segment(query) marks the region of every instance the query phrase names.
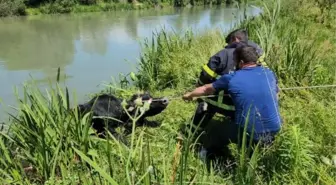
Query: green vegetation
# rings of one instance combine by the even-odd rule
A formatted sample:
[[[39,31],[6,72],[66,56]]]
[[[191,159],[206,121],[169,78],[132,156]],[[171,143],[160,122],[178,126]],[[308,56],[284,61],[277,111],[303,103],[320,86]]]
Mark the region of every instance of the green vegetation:
[[[25,10],[26,8],[23,0],[15,0],[11,1],[9,0],[0,0],[0,17],[5,16],[22,15],[24,15],[26,13]]]
[[[160,1],[156,0],[0,0],[0,16],[27,15],[45,14],[66,13],[93,12],[107,11],[122,10],[133,10],[150,8],[155,7],[162,7],[169,6],[180,7],[202,5],[218,5],[226,3],[227,4],[240,3],[240,0],[164,0]]]
[[[70,101],[70,92],[58,85],[43,93],[34,85],[27,85],[19,102],[18,116],[13,116],[10,128],[3,130],[0,136],[0,181],[6,184],[171,184],[200,184],[204,183],[241,184],[335,184],[336,170],[336,134],[335,120],[336,114],[335,89],[292,90],[282,91],[280,99],[281,112],[284,120],[284,127],[271,148],[255,152],[251,160],[244,159],[245,153],[232,147],[237,158],[238,168],[225,173],[212,168],[209,173],[200,159],[192,153],[193,148],[187,137],[180,146],[176,141],[177,130],[180,124],[189,123],[196,105],[173,99],[166,111],[154,118],[162,123],[161,128],[138,128],[130,137],[132,147],[128,148],[111,138],[104,140],[91,136],[92,130],[88,126],[88,116],[81,119],[71,111],[70,104],[77,104],[76,100]],[[336,57],[335,53],[334,20],[335,3],[324,7],[312,0],[288,0],[280,2],[271,2],[266,5],[262,16],[246,21],[240,24],[249,29],[250,38],[260,44],[265,50],[267,63],[277,74],[281,87],[335,84]],[[223,33],[209,31],[207,34],[198,35],[189,31],[184,35],[169,34],[163,31],[153,36],[152,42],[144,42],[139,70],[133,79],[137,79],[134,86],[128,86],[128,76],[122,77],[121,89],[114,84],[108,85],[107,91],[114,91],[125,98],[139,89],[150,90],[155,95],[176,97],[194,85],[201,67],[213,53],[222,48],[224,44]]]

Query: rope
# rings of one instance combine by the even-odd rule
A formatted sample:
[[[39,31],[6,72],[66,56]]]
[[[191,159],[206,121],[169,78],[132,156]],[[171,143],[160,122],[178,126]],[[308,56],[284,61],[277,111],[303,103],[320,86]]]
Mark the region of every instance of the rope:
[[[216,97],[219,95],[208,95],[206,96],[200,96],[196,98],[205,98]],[[167,98],[170,100],[182,99],[180,98],[182,97],[175,97],[171,98]],[[226,94],[225,94],[224,96],[230,96]]]
[[[170,101],[173,100],[180,100],[181,98],[181,96],[173,96],[171,97],[167,97]],[[208,95],[206,96],[200,96],[196,98],[205,98],[216,97],[219,95]],[[162,99],[158,99],[156,100],[152,100],[152,102],[157,101],[162,101]],[[224,96],[230,96],[228,94],[224,94]]]
[[[336,86],[336,84],[331,84],[333,85],[324,85],[314,86],[298,87],[291,87],[279,88],[281,91],[292,90],[306,89],[321,88],[335,88]],[[174,100],[181,99],[180,95],[176,95],[174,96],[166,97],[170,100]],[[216,97],[219,95],[205,95],[207,96],[201,96],[197,98],[203,98]],[[228,94],[224,94],[224,96],[229,96]],[[157,100],[155,101],[159,101],[161,100]]]
[[[294,87],[280,88],[280,90],[292,90],[301,89],[305,89],[320,88],[325,88],[336,87],[336,83],[334,86],[334,84],[332,85],[327,85],[313,86],[299,87]]]

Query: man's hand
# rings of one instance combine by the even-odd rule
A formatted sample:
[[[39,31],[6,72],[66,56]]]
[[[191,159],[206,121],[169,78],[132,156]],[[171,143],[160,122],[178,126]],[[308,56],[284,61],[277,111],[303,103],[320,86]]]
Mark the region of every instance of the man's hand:
[[[185,94],[184,94],[182,98],[183,100],[188,101],[192,101],[193,99],[193,97],[192,97],[190,92],[189,92]]]

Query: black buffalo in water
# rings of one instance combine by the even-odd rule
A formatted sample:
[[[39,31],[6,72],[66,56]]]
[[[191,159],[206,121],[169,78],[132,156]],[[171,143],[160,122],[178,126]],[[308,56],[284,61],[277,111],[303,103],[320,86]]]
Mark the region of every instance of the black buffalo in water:
[[[130,100],[126,101],[125,110],[122,105],[123,100],[113,95],[108,94],[104,94],[98,95],[91,99],[88,103],[78,105],[79,116],[82,116],[87,113],[91,111],[92,121],[92,127],[96,130],[100,137],[106,137],[105,128],[117,139],[121,141],[126,144],[126,140],[114,129],[121,126],[125,128],[124,134],[127,135],[132,132],[132,121],[129,115],[133,116],[132,117],[140,115],[140,110],[138,110],[138,115],[135,115],[137,108],[137,104],[142,103],[149,102],[149,107],[139,119],[136,123],[136,126],[143,126],[156,127],[160,125],[157,122],[145,120],[146,117],[154,116],[162,112],[167,106],[169,102],[167,98],[153,98],[148,92],[143,94],[134,94]],[[107,128],[105,127],[107,124]]]

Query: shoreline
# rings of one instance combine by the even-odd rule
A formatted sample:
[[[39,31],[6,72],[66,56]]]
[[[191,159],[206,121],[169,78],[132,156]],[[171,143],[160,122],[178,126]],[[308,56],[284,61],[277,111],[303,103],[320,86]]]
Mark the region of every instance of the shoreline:
[[[20,0],[12,0],[14,1],[19,1],[19,3],[5,4],[11,1],[11,0],[4,0],[4,4],[0,4],[0,18],[5,17],[26,17],[39,15],[62,14],[76,14],[94,12],[124,11],[141,10],[159,9],[170,8],[185,8],[202,7],[206,7],[235,6],[247,5],[258,6],[262,6],[262,1],[258,0],[252,0],[244,1],[240,0],[236,1],[234,0],[226,1],[219,3],[214,3],[211,1],[194,2],[193,6],[189,1],[187,4],[175,5],[174,2],[163,1],[158,3],[146,2],[141,3],[137,2],[133,3],[123,2],[101,2],[90,4],[69,3],[60,5],[56,3],[48,3],[39,5],[31,6],[23,3],[23,0],[20,5]]]
[[[138,2],[134,3],[126,3],[122,2],[116,3],[112,3],[100,2],[96,4],[85,5],[76,3],[77,4],[65,5],[60,5],[49,3],[42,5],[36,6],[36,7],[24,5],[16,5],[19,7],[14,7],[12,12],[4,12],[3,15],[0,12],[0,18],[3,17],[28,16],[26,17],[38,15],[61,14],[76,14],[94,12],[100,12],[121,11],[144,10],[156,9],[160,10],[166,8],[184,8],[203,7],[207,7],[234,6],[240,3],[234,1],[230,3],[212,4],[214,3],[201,3],[199,2],[192,5],[190,3],[181,6],[177,6],[168,2],[161,2],[156,4],[147,2],[141,3]],[[248,4],[254,5],[257,4],[258,0],[248,1]],[[0,5],[0,11],[1,9],[1,3]],[[239,4],[244,4],[243,2]]]
[[[64,14],[76,14],[87,13],[91,13],[95,12],[96,13],[101,12],[122,11],[134,11],[138,10],[159,9],[171,7],[173,6],[168,5],[160,6],[162,5],[156,6],[150,5],[146,3],[130,4],[132,3],[98,3],[100,4],[90,5],[74,5],[73,9],[69,12],[65,13],[61,13],[57,12],[53,13],[43,13],[45,7],[43,6],[35,8],[27,8],[27,15],[25,16],[43,15]]]

